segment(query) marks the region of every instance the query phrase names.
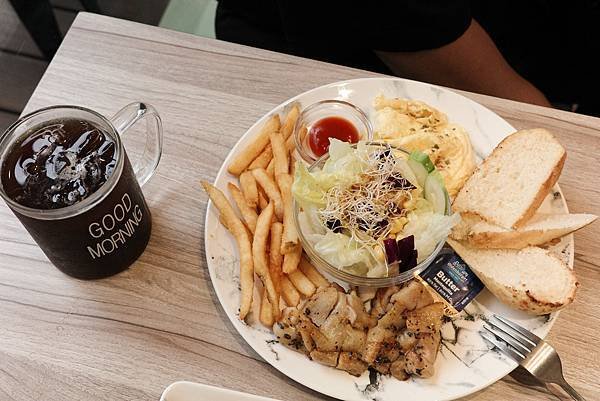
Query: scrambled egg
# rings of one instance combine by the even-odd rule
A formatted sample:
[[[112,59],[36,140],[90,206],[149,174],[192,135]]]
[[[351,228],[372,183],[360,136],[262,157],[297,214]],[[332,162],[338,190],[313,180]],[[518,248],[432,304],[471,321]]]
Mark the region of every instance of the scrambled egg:
[[[389,99],[380,95],[375,98],[374,106],[376,110],[375,121],[375,138],[380,139],[409,151],[418,150],[427,153],[445,180],[446,187],[450,196],[455,196],[476,167],[473,149],[466,131],[460,125],[449,123],[446,115],[432,107],[420,101],[401,99]]]

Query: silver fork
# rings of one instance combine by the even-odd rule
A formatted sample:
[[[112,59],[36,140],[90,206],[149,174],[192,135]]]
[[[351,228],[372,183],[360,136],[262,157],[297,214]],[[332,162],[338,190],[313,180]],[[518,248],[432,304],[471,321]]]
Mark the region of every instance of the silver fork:
[[[493,315],[483,327],[494,336],[491,336],[485,332],[481,332],[483,338],[491,343],[502,352],[514,360],[540,381],[544,383],[549,390],[556,394],[553,388],[546,385],[551,383],[560,386],[573,400],[580,401],[586,400],[565,381],[562,371],[562,366],[560,358],[553,347],[528,330],[498,315]]]

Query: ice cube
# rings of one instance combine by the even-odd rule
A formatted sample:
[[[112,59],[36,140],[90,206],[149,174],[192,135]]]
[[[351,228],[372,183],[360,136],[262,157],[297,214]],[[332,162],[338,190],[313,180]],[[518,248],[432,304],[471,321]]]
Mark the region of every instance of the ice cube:
[[[49,178],[55,180],[71,180],[80,176],[81,172],[77,160],[77,154],[71,151],[62,151],[53,157],[46,160],[46,173]]]

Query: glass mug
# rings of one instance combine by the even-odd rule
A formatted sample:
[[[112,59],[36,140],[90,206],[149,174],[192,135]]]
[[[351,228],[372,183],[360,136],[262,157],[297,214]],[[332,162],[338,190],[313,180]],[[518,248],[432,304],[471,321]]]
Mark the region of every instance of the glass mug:
[[[54,106],[38,110],[19,119],[0,136],[0,194],[8,205],[49,259],[59,270],[73,277],[84,279],[95,279],[109,276],[124,270],[142,254],[150,238],[151,226],[151,215],[140,188],[153,174],[159,162],[162,151],[162,125],[160,117],[151,105],[143,103],[133,103],[124,107],[109,120],[93,110],[76,106]],[[58,187],[50,186],[37,186],[38,178],[23,192],[34,201],[64,199],[66,193],[46,195],[50,188],[76,188],[86,193],[86,197],[77,198],[78,192],[69,192],[67,198],[73,202],[54,208],[31,207],[17,201],[7,191],[17,188],[15,182],[25,183],[21,171],[40,167],[31,167],[37,159],[46,160],[42,185],[47,175],[62,180]],[[120,136],[141,119],[146,119],[146,139],[144,151],[133,167],[125,151]],[[77,152],[69,152],[72,147],[44,159],[40,155],[46,149],[35,142],[39,132],[45,135],[42,144],[61,143],[56,138],[74,138],[69,136],[68,126],[79,127],[92,127],[72,146],[79,146]],[[104,165],[105,171],[112,170],[110,175],[98,175],[98,164],[80,167],[86,153],[92,149],[92,156],[102,155],[99,150],[94,148],[98,142],[86,134],[94,130],[97,138],[106,139],[100,150],[105,151],[110,150],[110,164]],[[106,181],[96,180],[99,186],[87,193],[84,189],[82,177],[101,177]],[[69,169],[55,170],[67,164],[72,171],[86,170],[83,176],[69,176]],[[21,148],[39,152],[26,154],[21,155]],[[13,160],[18,160],[24,168],[14,166]],[[70,157],[77,157],[68,164],[62,163]],[[52,152],[65,147],[51,147]],[[81,187],[67,187],[76,183]],[[75,177],[71,185],[69,177]]]

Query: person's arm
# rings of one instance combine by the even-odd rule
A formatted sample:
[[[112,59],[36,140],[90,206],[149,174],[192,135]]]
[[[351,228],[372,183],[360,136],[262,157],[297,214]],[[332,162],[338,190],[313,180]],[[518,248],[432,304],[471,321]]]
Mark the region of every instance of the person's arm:
[[[522,77],[509,65],[486,32],[476,21],[472,20],[471,24],[461,37],[449,44],[436,49],[411,52],[393,52],[375,51],[381,59],[394,73],[399,76],[479,93],[545,106],[552,107],[543,93]]]

